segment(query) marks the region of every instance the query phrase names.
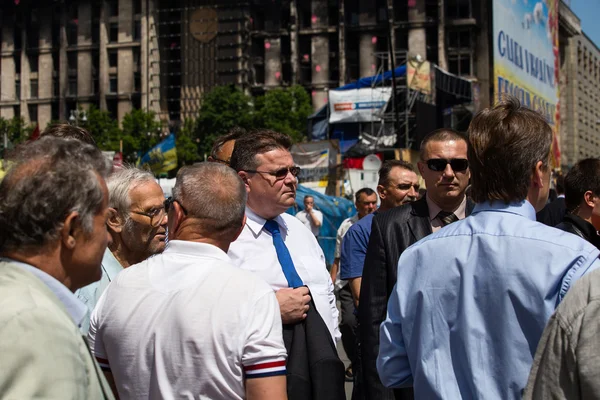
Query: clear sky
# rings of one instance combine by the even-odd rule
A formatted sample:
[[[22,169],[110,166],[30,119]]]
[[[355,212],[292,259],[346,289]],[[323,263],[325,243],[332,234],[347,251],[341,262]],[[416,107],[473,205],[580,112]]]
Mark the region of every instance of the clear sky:
[[[598,18],[600,15],[600,0],[571,0],[571,8],[581,21],[582,29],[589,38],[600,48],[600,25],[598,22]]]

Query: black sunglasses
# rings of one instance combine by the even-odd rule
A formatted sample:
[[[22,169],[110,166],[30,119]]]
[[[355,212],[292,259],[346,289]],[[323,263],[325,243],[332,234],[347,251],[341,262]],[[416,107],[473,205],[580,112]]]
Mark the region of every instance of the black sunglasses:
[[[430,170],[439,172],[445,170],[449,163],[453,171],[457,172],[461,172],[466,170],[469,166],[467,159],[430,159],[426,161],[427,165]]]
[[[171,196],[164,201],[164,208],[166,212],[169,212],[171,207],[174,202],[177,202],[180,206],[186,216],[187,216],[188,212],[187,211],[181,203],[181,202],[175,199]]]
[[[273,176],[278,180],[282,180],[286,178],[289,172],[295,177],[299,175],[301,168],[297,166],[293,166],[291,167],[287,167],[279,169],[275,171],[270,171],[248,170],[243,170],[247,172],[254,173],[267,174]]]

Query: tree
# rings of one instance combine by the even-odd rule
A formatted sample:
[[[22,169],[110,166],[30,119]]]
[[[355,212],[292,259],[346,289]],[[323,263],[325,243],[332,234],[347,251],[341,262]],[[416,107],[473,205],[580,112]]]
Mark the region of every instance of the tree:
[[[262,98],[258,98],[256,102],[256,125],[286,134],[290,136],[294,142],[300,142],[305,140],[307,128],[307,118],[312,112],[311,100],[308,94],[304,88],[298,85],[287,88],[278,88],[268,91]]]
[[[135,109],[125,115],[122,122],[123,158],[130,162],[137,160],[138,152],[143,155],[159,143],[163,139],[162,134],[161,123],[157,120],[155,112],[151,111],[147,112],[140,109]]]
[[[176,134],[176,145],[178,161],[178,167],[192,164],[198,160],[198,148],[193,138],[194,128],[194,120],[190,119],[186,119],[181,128]]]
[[[119,141],[122,135],[121,131],[116,120],[113,119],[108,111],[101,110],[92,105],[86,112],[87,122],[81,126],[90,132],[99,148],[106,151],[119,151]]]
[[[251,129],[255,127],[254,117],[254,109],[251,97],[247,95],[240,89],[233,85],[217,87],[205,95],[194,127],[193,137],[198,140],[198,150],[201,156],[206,153],[210,153],[211,148],[214,141],[217,137],[226,133],[233,127],[238,126],[247,129]]]
[[[0,116],[0,149],[4,150],[4,135],[6,132],[8,144],[8,149],[12,148],[17,145],[28,140],[36,126],[34,125],[26,126],[23,117],[17,116],[10,119],[6,119]]]

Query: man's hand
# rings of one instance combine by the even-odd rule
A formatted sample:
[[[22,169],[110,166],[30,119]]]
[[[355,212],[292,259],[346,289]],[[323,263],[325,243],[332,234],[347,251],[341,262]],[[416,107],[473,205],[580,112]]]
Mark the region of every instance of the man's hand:
[[[313,204],[307,204],[305,208],[305,210],[307,213],[311,213],[313,210]]]
[[[308,305],[311,299],[308,288],[304,286],[295,289],[289,288],[280,289],[276,293],[276,297],[279,303],[281,316],[283,324],[291,324],[299,322],[306,318],[309,307]]]

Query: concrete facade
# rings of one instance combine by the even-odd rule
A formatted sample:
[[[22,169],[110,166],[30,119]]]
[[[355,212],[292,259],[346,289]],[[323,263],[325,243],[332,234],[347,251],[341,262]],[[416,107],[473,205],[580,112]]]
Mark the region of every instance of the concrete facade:
[[[156,34],[152,35],[155,16],[149,14],[156,11],[156,0],[55,0],[32,6],[22,2],[18,4],[7,2],[0,6],[2,17],[0,69],[0,116],[10,118],[16,115],[22,116],[26,123],[38,123],[42,130],[52,120],[67,120],[73,110],[80,108],[86,109],[91,105],[111,112],[113,116],[121,122],[126,113],[135,108],[146,108],[160,113],[160,103],[154,100],[159,98],[160,76],[152,76],[152,69],[160,67],[152,62],[158,58]]]

